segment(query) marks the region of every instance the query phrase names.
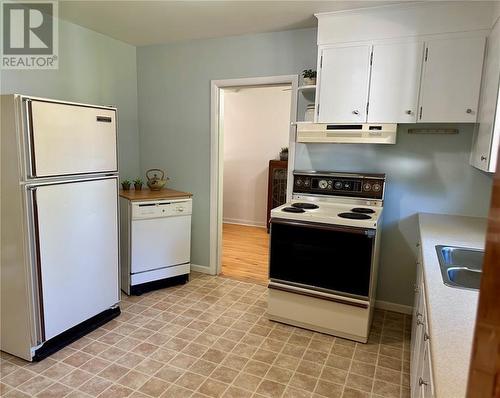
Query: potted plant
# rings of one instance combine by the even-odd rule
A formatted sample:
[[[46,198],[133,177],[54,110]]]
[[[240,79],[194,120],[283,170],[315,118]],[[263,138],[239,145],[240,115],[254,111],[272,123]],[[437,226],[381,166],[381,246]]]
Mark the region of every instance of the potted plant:
[[[304,85],[314,85],[316,84],[316,80],[317,72],[311,69],[307,69],[302,72],[303,80]]]
[[[279,154],[280,160],[284,161],[288,160],[288,147],[283,147],[280,152]]]
[[[138,178],[133,181],[135,190],[137,191],[142,189],[143,182],[142,179]]]
[[[121,182],[121,183],[123,190],[129,190],[131,185],[131,184],[130,180],[126,179]]]

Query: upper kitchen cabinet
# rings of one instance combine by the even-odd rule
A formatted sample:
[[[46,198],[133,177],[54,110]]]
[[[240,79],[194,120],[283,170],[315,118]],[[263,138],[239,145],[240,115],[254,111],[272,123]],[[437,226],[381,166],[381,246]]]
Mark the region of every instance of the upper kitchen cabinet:
[[[476,129],[474,134],[470,162],[473,166],[487,172],[494,172],[496,168],[500,135],[500,92],[499,88],[500,80],[500,19],[495,25],[487,40],[486,54],[483,72],[483,78],[481,91]]]
[[[318,79],[320,83],[318,86],[319,94],[317,98],[318,122],[323,123],[335,122],[356,123],[366,122],[366,114],[369,84],[370,62],[371,46],[367,45],[355,46],[328,48],[323,49],[320,53],[320,66]]]
[[[476,122],[485,44],[484,36],[478,37],[465,37],[446,39],[435,38],[426,42],[419,105],[419,122],[444,122],[471,123]]]
[[[418,107],[418,97],[423,54],[423,41],[410,41],[410,42],[379,44],[373,46],[368,115],[367,122],[394,123],[415,123]]]
[[[425,2],[329,13],[318,14],[318,42],[319,46],[317,96],[316,100],[317,112],[316,123],[417,123],[421,122],[472,123],[476,121],[485,43],[485,39],[491,27],[492,4],[485,2]]]

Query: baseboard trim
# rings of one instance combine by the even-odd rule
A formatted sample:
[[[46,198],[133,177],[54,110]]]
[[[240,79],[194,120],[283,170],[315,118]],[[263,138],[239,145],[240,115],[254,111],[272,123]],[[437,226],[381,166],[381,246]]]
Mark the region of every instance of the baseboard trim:
[[[376,308],[406,314],[412,314],[412,308],[411,306],[403,305],[395,303],[384,301],[376,300],[375,305]]]
[[[194,264],[191,263],[191,271],[193,271],[207,274],[211,274],[210,269],[208,266],[205,266]]]
[[[255,222],[247,220],[231,219],[223,219],[223,224],[230,224],[248,226],[265,228],[266,226],[265,222]]]

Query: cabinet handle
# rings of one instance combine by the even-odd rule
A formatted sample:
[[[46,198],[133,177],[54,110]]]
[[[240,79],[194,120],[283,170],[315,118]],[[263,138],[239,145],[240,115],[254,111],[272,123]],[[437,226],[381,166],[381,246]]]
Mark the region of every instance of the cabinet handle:
[[[426,333],[425,332],[423,337],[425,342],[426,341],[430,339],[430,336]]]
[[[473,112],[471,108],[467,108],[466,113],[468,114],[472,114]]]
[[[413,113],[412,110],[408,110],[410,109],[406,110],[405,112],[407,115],[411,115]]]
[[[359,111],[357,110],[353,110],[352,113],[356,115],[360,114],[359,113]]]
[[[419,288],[417,284],[415,282],[414,287],[414,292],[417,293],[419,292]]]
[[[480,159],[482,160],[480,161],[486,161],[487,159],[488,158],[484,155],[482,155]]]
[[[426,387],[428,384],[428,382],[424,381],[422,377],[419,377],[419,378],[418,382],[419,386],[425,385]]]

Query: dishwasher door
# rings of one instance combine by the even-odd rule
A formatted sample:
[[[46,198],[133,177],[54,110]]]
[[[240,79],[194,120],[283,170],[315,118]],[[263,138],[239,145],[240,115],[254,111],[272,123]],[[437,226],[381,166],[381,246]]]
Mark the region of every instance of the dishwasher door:
[[[135,274],[188,263],[190,262],[191,214],[191,200],[183,201],[164,201],[149,203],[133,203],[132,208],[131,249],[131,275]]]

